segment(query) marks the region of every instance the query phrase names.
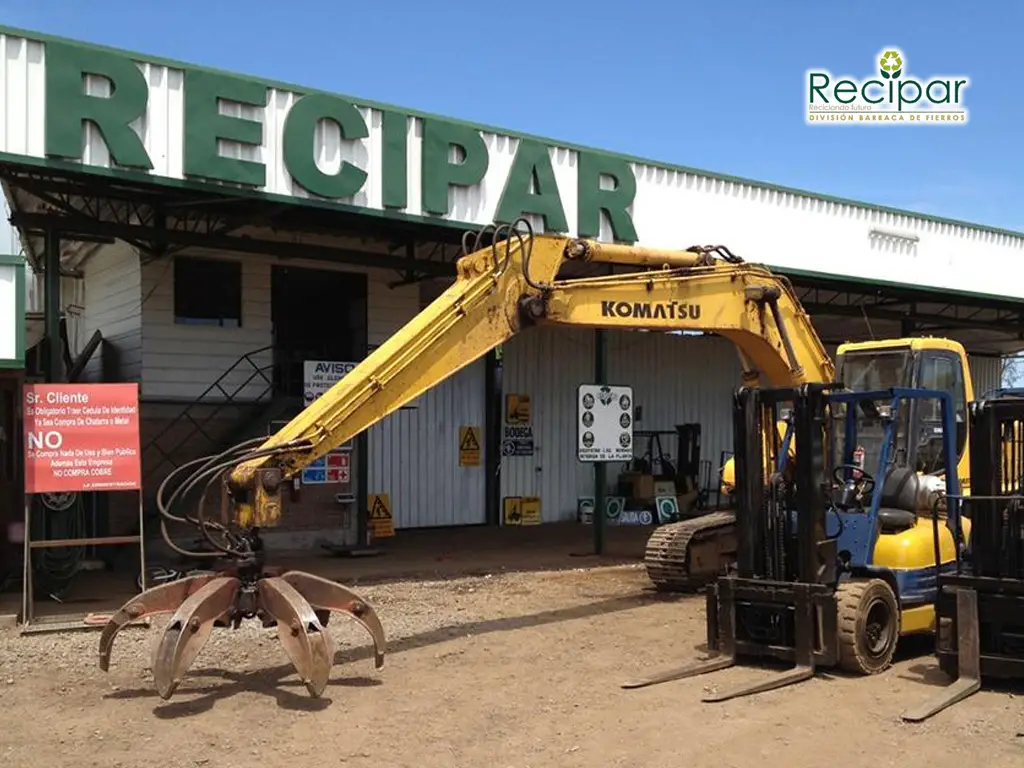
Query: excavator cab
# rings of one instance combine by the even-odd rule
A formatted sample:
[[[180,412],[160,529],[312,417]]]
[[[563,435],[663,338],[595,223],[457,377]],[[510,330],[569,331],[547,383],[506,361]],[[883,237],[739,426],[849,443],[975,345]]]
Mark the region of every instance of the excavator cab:
[[[797,388],[740,389],[734,399],[734,437],[736,449],[737,559],[735,571],[711,584],[707,592],[707,645],[714,655],[700,663],[623,685],[630,689],[706,673],[736,665],[741,658],[770,658],[792,662],[794,668],[767,681],[705,696],[703,701],[721,701],[781,687],[812,677],[817,667],[836,667],[859,674],[876,674],[889,666],[900,636],[921,627],[920,610],[933,610],[935,551],[946,564],[957,557],[952,528],[934,541],[927,513],[936,499],[959,492],[955,473],[948,474],[939,489],[928,483],[896,456],[903,417],[915,407],[937,402],[946,465],[955,462],[953,399],[944,391],[896,388],[853,393],[836,384],[810,384]],[[865,461],[864,441],[877,446],[876,460]],[[782,421],[788,426],[781,440],[771,426]],[[860,434],[864,423],[874,435]]]
[[[836,380],[852,391],[859,392],[896,388],[937,390],[948,393],[953,400],[956,424],[955,439],[958,472],[962,485],[968,488],[969,462],[966,409],[973,396],[966,351],[959,343],[950,340],[924,337],[848,343],[839,346],[836,361]],[[939,477],[945,472],[940,425],[941,418],[937,401],[916,403],[902,414],[895,457],[905,464],[908,459],[915,472]],[[879,454],[878,428],[862,421],[863,459],[873,464]],[[733,460],[721,468],[722,495],[731,494],[735,485]],[[912,445],[909,439],[910,434],[916,435]],[[784,429],[781,421],[777,428]]]
[[[967,404],[974,396],[966,351],[960,343],[944,338],[911,337],[885,340],[843,343],[837,350],[835,380],[853,392],[881,391],[895,388],[932,390],[946,393],[953,400],[956,474],[965,494],[970,490]],[[727,508],[690,520],[659,526],[650,537],[645,554],[646,571],[656,588],[667,591],[686,590],[709,583],[727,570],[736,558],[735,514]],[[934,399],[915,399],[899,412],[891,455],[897,464],[925,477],[921,482],[930,487],[941,487],[946,470],[940,405]],[[883,430],[878,421],[861,408],[857,421],[859,440],[851,459],[873,467],[880,456]],[[736,506],[735,456],[721,468],[721,494]],[[880,557],[895,564],[907,562],[919,568],[923,561],[917,555],[908,559],[904,550],[881,552]],[[907,617],[914,631],[934,630],[933,613],[923,609],[920,616]],[[925,540],[931,535],[926,522],[919,521],[912,552],[931,551]],[[844,420],[839,418],[831,440],[842,442]],[[795,461],[795,446],[791,441],[787,446],[789,462]],[[775,424],[780,436],[786,431],[784,419]]]
[[[924,337],[842,344],[837,350],[836,377],[847,388],[856,392],[894,388],[923,389],[945,392],[952,398],[955,424],[954,433],[956,469],[961,485],[969,489],[969,459],[967,407],[974,397],[966,350],[957,342],[946,339]],[[946,472],[941,425],[941,407],[936,400],[919,400],[904,412],[899,430],[900,441],[895,456],[901,463],[926,476],[940,477]],[[877,440],[872,447],[869,434],[864,433],[866,458],[870,461],[878,456]]]

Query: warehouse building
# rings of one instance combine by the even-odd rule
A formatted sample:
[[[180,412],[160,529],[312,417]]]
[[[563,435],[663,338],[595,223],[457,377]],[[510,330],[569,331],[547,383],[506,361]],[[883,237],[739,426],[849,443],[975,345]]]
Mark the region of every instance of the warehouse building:
[[[402,327],[451,281],[463,231],[526,214],[535,229],[670,249],[713,242],[789,276],[831,355],[842,340],[926,334],[957,338],[968,347],[975,391],[999,385],[1002,355],[1024,348],[1024,286],[1001,278],[1015,269],[1024,249],[1024,235],[584,148],[397,107],[1,27],[4,122],[0,123],[0,174],[11,221],[28,264],[28,375],[60,380],[72,372],[80,381],[138,381],[141,385],[145,482],[148,490],[188,457],[273,430],[337,376]],[[301,542],[325,535],[352,543],[364,528],[370,494],[386,494],[396,529],[502,523],[503,498],[536,498],[541,522],[576,519],[578,499],[594,491],[593,469],[575,458],[575,387],[593,378],[596,335],[592,330],[546,328],[527,331],[429,391],[308,472],[288,504],[282,532]],[[731,445],[730,396],[740,377],[732,344],[714,335],[605,332],[609,382],[634,386],[639,430],[672,433],[679,424],[700,423],[707,484]],[[468,426],[481,443],[479,456],[464,450]],[[113,513],[110,529],[129,525],[133,512]],[[38,343],[64,335],[66,346]]]

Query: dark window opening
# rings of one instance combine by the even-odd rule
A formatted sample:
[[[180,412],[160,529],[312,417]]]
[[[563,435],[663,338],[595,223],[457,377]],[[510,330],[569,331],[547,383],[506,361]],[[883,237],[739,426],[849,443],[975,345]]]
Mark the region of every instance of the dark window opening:
[[[366,356],[368,339],[367,305],[368,285],[367,275],[320,269],[273,265],[271,275],[271,307],[275,368],[275,389],[278,394],[301,397],[304,393],[304,361],[359,362]]]
[[[241,263],[236,261],[179,256],[174,259],[174,320],[175,324],[203,325],[236,328],[241,327],[242,315],[242,290]]]
[[[962,456],[966,443],[967,432],[966,428],[967,408],[965,383],[960,358],[952,353],[942,351],[936,352],[929,351],[922,354],[920,368],[920,388],[943,391],[952,397],[955,423],[955,446],[957,457]],[[918,470],[924,472],[937,472],[946,468],[942,452],[942,423],[941,404],[937,401],[922,401],[919,406],[919,425]]]

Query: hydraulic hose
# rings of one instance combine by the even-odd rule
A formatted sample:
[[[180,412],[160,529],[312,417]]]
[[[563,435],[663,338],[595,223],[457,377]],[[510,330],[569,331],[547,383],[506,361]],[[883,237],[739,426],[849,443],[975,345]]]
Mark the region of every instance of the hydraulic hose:
[[[174,551],[186,557],[214,559],[226,555],[241,558],[250,554],[246,538],[232,531],[225,525],[206,519],[203,510],[207,491],[214,481],[224,473],[249,460],[274,456],[311,447],[309,441],[297,440],[270,448],[261,449],[254,447],[266,441],[261,437],[244,441],[217,454],[192,460],[172,471],[161,483],[157,491],[156,504],[161,518],[161,535],[167,545]],[[167,522],[184,523],[197,527],[214,552],[190,551],[176,544],[172,539],[167,527]],[[194,488],[206,481],[198,503],[196,516],[174,514],[171,509]],[[164,497],[172,481],[197,465],[201,465],[177,485],[168,498]],[[214,531],[220,534],[222,541],[216,541],[213,536]]]

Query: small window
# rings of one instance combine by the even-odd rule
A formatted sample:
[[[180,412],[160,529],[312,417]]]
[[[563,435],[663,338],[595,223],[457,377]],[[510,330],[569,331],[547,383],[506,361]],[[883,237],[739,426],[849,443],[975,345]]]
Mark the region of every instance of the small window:
[[[926,353],[922,357],[920,386],[923,388],[944,391],[950,394],[953,400],[953,406],[957,420],[962,420],[965,414],[966,404],[966,396],[961,367],[958,358],[946,354]],[[938,403],[934,403],[929,410],[934,414],[933,419],[941,420],[940,407]]]
[[[241,286],[241,262],[180,256],[174,259],[174,320],[175,324],[204,325],[237,328],[241,326],[242,291]]]
[[[922,355],[919,386],[926,389],[945,391],[952,396],[955,422],[955,448],[958,457],[962,457],[966,442],[966,393],[961,363],[959,357],[943,352],[926,352]],[[941,407],[939,403],[932,401],[922,406],[921,413],[919,456],[922,463],[921,471],[934,472],[944,467],[941,452]]]

